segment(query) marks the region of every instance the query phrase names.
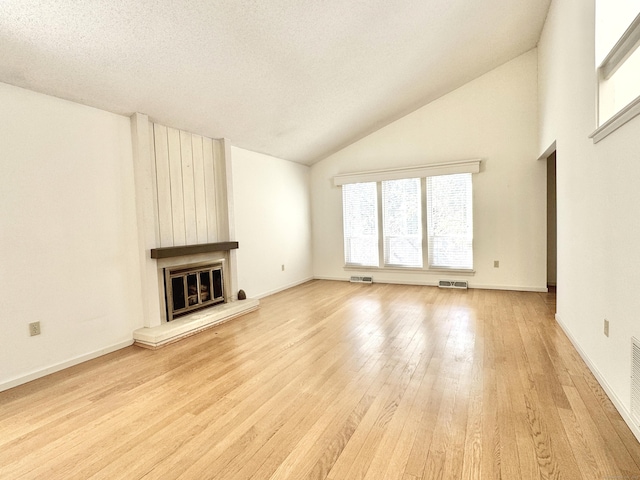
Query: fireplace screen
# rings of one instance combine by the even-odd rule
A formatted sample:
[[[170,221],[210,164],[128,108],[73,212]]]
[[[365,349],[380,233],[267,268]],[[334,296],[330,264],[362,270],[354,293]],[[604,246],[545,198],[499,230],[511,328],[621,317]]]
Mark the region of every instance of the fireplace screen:
[[[167,314],[168,321],[195,310],[213,305],[224,301],[222,263],[203,265],[192,265],[165,269],[165,283]]]

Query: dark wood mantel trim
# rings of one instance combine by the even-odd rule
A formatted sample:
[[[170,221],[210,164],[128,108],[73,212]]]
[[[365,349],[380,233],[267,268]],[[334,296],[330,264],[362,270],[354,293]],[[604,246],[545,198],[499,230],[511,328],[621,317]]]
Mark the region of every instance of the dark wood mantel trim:
[[[189,255],[221,251],[227,251],[239,248],[239,243],[236,241],[231,241],[227,242],[223,242],[203,244],[180,246],[150,249],[152,259],[158,259]]]

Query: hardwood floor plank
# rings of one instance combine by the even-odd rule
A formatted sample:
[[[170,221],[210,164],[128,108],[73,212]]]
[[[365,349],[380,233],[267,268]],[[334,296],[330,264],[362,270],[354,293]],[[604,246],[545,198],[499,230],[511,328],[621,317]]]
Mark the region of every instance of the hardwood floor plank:
[[[313,281],[263,299],[259,310],[156,351],[130,347],[0,393],[0,479],[181,479],[260,480],[309,479],[336,480],[561,479],[640,478],[640,445],[553,318],[555,300],[553,294],[476,290],[449,290],[430,287]]]
[[[575,387],[564,387],[571,406],[571,409],[564,409],[559,412],[574,453],[584,478],[601,478],[622,476],[622,472],[617,468],[613,459],[606,454],[606,447],[604,439],[593,433],[597,431],[597,427],[590,417],[586,407]]]
[[[474,349],[474,359],[471,377],[471,381],[464,448],[462,459],[462,480],[478,480],[482,478],[482,432],[483,420],[482,416],[483,400],[484,340],[481,322],[476,322],[478,326],[476,328],[481,330],[476,335]]]
[[[332,479],[336,478],[363,479],[370,467],[372,455],[378,448],[383,435],[387,432],[388,426],[396,416],[399,407],[403,400],[407,389],[417,367],[416,359],[420,357],[420,339],[414,337],[403,353],[402,357],[407,360],[405,364],[402,360],[397,366],[398,372],[391,375],[358,425],[354,433],[350,438],[348,444],[340,453],[339,459],[333,460],[333,464],[326,477],[321,474],[311,476],[311,478],[325,478]],[[349,452],[350,447],[353,453]]]
[[[336,462],[336,455],[342,455],[345,445],[350,441],[352,436],[375,401],[380,399],[380,392],[389,391],[388,378],[393,377],[393,373],[405,367],[397,356],[393,355],[385,359],[384,365],[380,371],[389,371],[382,377],[375,380],[380,380],[363,396],[357,396],[358,402],[351,411],[343,411],[338,421],[333,421],[327,425],[322,433],[322,442],[318,442],[314,439],[314,435],[307,436],[311,441],[303,440],[274,474],[273,478],[287,478],[291,475],[309,475],[310,471],[317,473],[326,470]],[[300,455],[300,448],[311,447],[304,455]],[[393,343],[407,341],[399,337],[393,337]],[[319,422],[314,428],[321,428],[325,425]],[[326,446],[325,452],[319,448],[322,444]],[[375,348],[378,342],[374,342],[369,346]],[[344,420],[346,414],[350,415]],[[299,461],[302,457],[305,461]],[[310,462],[315,458],[316,462]]]
[[[457,311],[454,316],[455,322],[450,337],[451,341],[447,349],[450,353],[448,362],[441,371],[441,375],[448,377],[449,381],[444,390],[428,456],[426,462],[423,477],[428,478],[461,478],[468,408],[468,400],[473,368],[472,357],[467,354],[473,342],[469,342],[468,320],[466,312]]]
[[[589,416],[597,428],[597,435],[606,440],[608,447],[607,452],[612,455],[618,468],[623,472],[623,475],[639,475],[637,472],[638,467],[633,458],[626,447],[609,418],[602,409],[601,399],[599,399],[583,376],[577,377],[572,377],[574,385],[579,394],[582,401],[589,412]],[[590,372],[584,372],[587,378],[591,377]]]
[[[418,358],[415,370],[411,377],[410,382],[401,398],[398,398],[398,409],[389,423],[389,427],[382,432],[383,438],[378,447],[378,451],[373,456],[373,460],[369,464],[364,478],[372,480],[383,478],[387,479],[398,478],[402,475],[405,466],[404,461],[410,453],[409,447],[415,436],[415,431],[412,427],[414,423],[413,419],[420,410],[420,399],[425,397],[419,395],[425,385],[429,384],[428,380],[425,382],[431,361],[438,345],[434,337],[426,338],[420,330],[417,334],[417,338],[423,346],[417,351]],[[391,458],[398,461],[390,462],[385,452],[394,452]],[[395,448],[401,453],[395,454]]]
[[[431,386],[430,392],[424,392],[424,402],[425,406],[422,411],[418,421],[418,425],[414,440],[405,468],[405,473],[418,477],[422,477],[429,453],[434,431],[433,426],[436,423],[441,405],[444,388],[448,383],[449,379],[441,373],[441,359],[437,358],[430,366],[432,371],[429,373],[429,377],[432,381],[427,384]]]

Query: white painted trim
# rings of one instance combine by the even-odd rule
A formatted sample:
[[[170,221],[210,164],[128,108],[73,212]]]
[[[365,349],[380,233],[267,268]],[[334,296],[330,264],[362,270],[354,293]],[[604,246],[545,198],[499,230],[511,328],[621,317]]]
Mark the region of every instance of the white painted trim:
[[[530,286],[500,285],[476,284],[469,284],[469,289],[479,289],[494,290],[513,291],[530,292],[539,293],[547,293],[548,289],[545,285],[544,287],[534,286]]]
[[[354,183],[373,182],[411,178],[421,178],[432,176],[465,173],[478,173],[480,170],[481,159],[471,159],[469,160],[439,163],[410,167],[379,170],[364,172],[357,172],[337,175],[333,178],[335,186]]]
[[[158,205],[156,179],[155,143],[152,139],[153,135],[153,126],[145,114],[135,113],[130,117],[133,148],[133,158],[136,204],[138,247],[141,290],[140,295],[143,306],[143,313],[142,326],[149,327],[161,317],[160,308],[161,302],[157,285],[157,272],[155,260],[151,259],[148,252],[160,244],[160,234],[158,218]]]
[[[635,117],[640,114],[640,96],[639,96],[627,105],[594,131],[589,137],[593,139],[593,143],[595,144],[602,140]]]
[[[585,363],[610,399],[638,441],[640,441],[640,427],[636,426],[632,420],[630,412],[625,408],[623,403],[591,360],[581,347],[566,325],[558,314],[555,314],[555,319]]]
[[[347,264],[342,268],[346,271],[358,271],[360,270],[370,272],[397,272],[417,274],[439,274],[446,275],[450,274],[461,275],[475,275],[476,271],[472,269],[460,269],[432,268],[406,267],[393,266],[381,267],[362,266]]]
[[[544,293],[548,292],[548,287],[528,286],[495,285],[479,284],[473,284],[469,283],[468,288],[473,289],[500,290]],[[414,279],[409,281],[403,280],[380,280],[375,277],[375,275],[369,275],[373,277],[373,283],[406,285],[433,286],[437,287],[439,279],[429,280],[423,281]],[[314,279],[336,281],[349,281],[349,277],[339,277],[315,276]]]
[[[222,145],[222,149],[224,153],[223,160],[225,177],[224,179],[225,183],[226,205],[226,216],[228,224],[227,226],[228,240],[232,240],[235,239],[235,213],[233,189],[232,162],[231,145],[231,141],[226,138],[221,139]]]
[[[309,277],[302,280],[294,282],[285,286],[260,294],[253,298],[261,299],[266,297],[289,289],[306,283],[315,279],[315,277]]]
[[[605,58],[600,65],[599,69],[604,79],[609,79],[633,52],[640,41],[640,13],[636,17]]]
[[[233,189],[232,158],[231,141],[226,138],[222,138],[222,146],[224,154],[224,169],[225,175],[226,209],[227,231],[228,235],[227,240],[231,241],[235,240],[235,211]],[[229,258],[229,271],[231,274],[230,289],[231,287],[230,298],[237,301],[238,283],[237,251],[233,249],[228,252]]]
[[[538,160],[546,160],[555,150],[556,152],[556,140],[554,140],[550,146],[538,157]]]
[[[48,375],[102,356],[132,345],[134,341],[130,339],[90,353],[86,354],[80,356],[22,376],[0,383],[0,392],[29,382]]]
[[[388,280],[382,281],[376,280],[375,276],[370,274],[367,276],[372,276],[374,281],[372,283],[393,284],[409,285],[428,286],[432,286],[436,287],[438,284],[438,280],[432,281],[400,281]],[[335,281],[350,282],[350,277],[343,277],[321,276],[315,276],[314,279],[319,280]]]

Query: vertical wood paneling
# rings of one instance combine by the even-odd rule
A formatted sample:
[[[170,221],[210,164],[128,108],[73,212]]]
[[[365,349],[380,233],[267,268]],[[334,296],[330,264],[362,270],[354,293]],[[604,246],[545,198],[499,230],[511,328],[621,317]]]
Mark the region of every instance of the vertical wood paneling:
[[[225,185],[224,192],[224,206],[226,214],[226,219],[225,223],[227,230],[227,239],[235,238],[235,222],[233,196],[233,184],[231,158],[231,142],[226,138],[220,139],[223,155],[221,161],[224,166],[224,172],[223,181]]]
[[[182,163],[180,141],[180,134],[178,130],[171,128],[167,128],[169,159],[171,190],[171,208],[173,220],[173,236],[174,246],[186,244],[186,231],[185,226],[184,203],[182,173]]]
[[[214,159],[215,181],[216,211],[218,222],[218,233],[219,241],[223,241],[230,240],[228,226],[228,215],[226,199],[227,194],[226,183],[226,168],[223,142],[219,140],[214,140]]]
[[[209,138],[203,138],[203,145],[204,179],[207,223],[207,241],[211,243],[219,241],[217,208],[216,195],[216,186],[214,160],[214,153],[213,146],[216,142]]]
[[[182,164],[182,177],[184,205],[185,226],[186,240],[187,244],[191,245],[197,243],[196,212],[195,192],[194,183],[193,157],[192,146],[192,136],[189,132],[180,131],[181,158]]]
[[[225,148],[223,142],[158,124],[153,124],[153,144],[156,173],[154,193],[157,199],[158,212],[157,227],[161,247],[208,243],[229,240],[229,231],[224,226],[227,219]]]
[[[203,151],[203,138],[198,135],[192,135],[193,170],[194,174],[194,188],[195,206],[197,243],[208,243],[207,224],[207,211],[205,187],[205,177]]]
[[[154,124],[154,138],[156,173],[156,185],[158,204],[158,222],[160,246],[162,247],[173,246],[173,224],[171,204],[171,188],[169,158],[168,149],[168,135],[166,126]]]
[[[157,176],[157,162],[154,130],[155,126],[153,123],[149,122],[149,130],[148,128],[149,139],[148,139],[150,148],[152,175],[152,196],[154,207],[153,209],[155,222],[154,221],[155,231],[154,233],[156,241],[156,245],[163,246],[159,243],[161,238],[160,236],[158,216],[158,206],[159,204],[158,199]]]

